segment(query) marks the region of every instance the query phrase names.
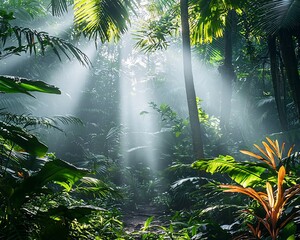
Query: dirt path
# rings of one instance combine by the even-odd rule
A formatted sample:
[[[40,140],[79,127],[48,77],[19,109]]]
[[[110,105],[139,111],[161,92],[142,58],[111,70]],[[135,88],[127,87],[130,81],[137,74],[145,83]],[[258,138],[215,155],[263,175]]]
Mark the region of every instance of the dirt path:
[[[129,211],[125,213],[123,219],[125,227],[126,232],[130,233],[135,231],[139,231],[143,227],[145,222],[149,217],[154,216],[152,223],[153,224],[158,225],[156,224],[161,224],[162,222],[160,219],[160,217],[164,216],[165,213],[161,210],[159,210],[156,208],[152,206],[146,205],[139,205],[136,210],[132,211]]]

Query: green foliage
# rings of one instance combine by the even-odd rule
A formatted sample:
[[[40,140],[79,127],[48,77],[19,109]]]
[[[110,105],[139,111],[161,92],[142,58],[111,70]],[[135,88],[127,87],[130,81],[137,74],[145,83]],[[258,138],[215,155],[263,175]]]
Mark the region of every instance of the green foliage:
[[[99,39],[103,42],[109,41],[113,38],[119,39],[121,34],[122,34],[127,30],[127,26],[130,22],[129,15],[129,11],[134,9],[133,8],[136,2],[127,0],[123,1],[117,0],[113,1],[105,0],[93,0],[88,2],[81,0],[76,0],[74,3],[74,20],[78,31],[81,32],[86,36],[90,38]]]
[[[47,10],[44,6],[43,2],[39,0],[21,0],[23,1],[15,0],[4,0],[6,1],[1,1],[0,5],[0,9],[2,9],[6,11],[7,12],[13,12],[16,18],[26,20],[31,20],[36,17],[41,15],[45,15]]]
[[[220,156],[213,159],[207,159],[199,160],[193,163],[192,166],[195,169],[208,172],[212,174],[217,173],[225,173],[233,180],[239,184],[245,187],[250,186],[254,186],[259,184],[263,184],[267,179],[261,175],[266,172],[266,166],[258,164],[254,162],[237,162],[233,157],[229,156]]]
[[[41,81],[31,80],[29,79],[12,76],[2,76],[4,75],[0,76],[0,91],[6,93],[24,93],[30,96],[33,96],[28,92],[31,91],[35,91],[45,93],[57,94],[61,94],[60,90],[57,87],[53,86]]]
[[[11,125],[4,122],[0,121],[0,143],[3,148],[1,149],[7,149],[7,151],[11,151],[8,146],[14,147],[15,144],[21,148],[22,149],[33,155],[38,156],[44,156],[48,149],[48,147],[37,139],[35,136],[29,133],[25,130],[24,129],[17,126]]]
[[[151,52],[158,50],[164,50],[169,46],[171,41],[170,37],[174,35],[178,30],[178,19],[176,18],[175,11],[167,11],[160,16],[159,20],[153,21],[155,20],[145,22],[141,29],[136,31],[134,34],[134,37],[136,41],[135,47],[146,53]]]
[[[163,130],[172,132],[173,136],[176,137],[172,140],[175,141],[169,146],[172,148],[173,160],[185,162],[181,159],[188,159],[190,155],[191,151],[191,144],[190,131],[188,127],[189,121],[180,117],[169,105],[165,104],[158,105],[152,102],[150,106],[160,114],[163,126],[162,127]]]
[[[33,130],[37,130],[41,127],[51,128],[62,130],[59,125],[73,124],[82,125],[82,121],[72,116],[36,117],[29,114],[20,115],[6,112],[1,108],[0,135],[0,196],[1,208],[0,215],[1,239],[122,239],[125,235],[122,223],[119,219],[120,214],[113,211],[108,211],[103,208],[112,204],[112,199],[121,198],[120,193],[106,183],[105,177],[101,180],[93,177],[90,170],[82,168],[56,158],[54,154],[47,154],[48,147],[38,139]],[[1,39],[0,56],[1,60],[8,57],[26,52],[36,55],[47,55],[51,49],[61,61],[63,55],[68,58],[75,57],[84,65],[90,65],[88,58],[77,48],[61,38],[53,37],[44,32],[40,32],[27,28],[12,26],[15,14],[0,10],[0,35]],[[0,76],[0,91],[10,93],[22,93],[32,96],[31,91],[60,94],[60,89],[42,82],[19,77]],[[107,130],[106,147],[108,152],[118,143],[119,127],[111,128]],[[67,2],[59,0],[51,2],[54,15],[60,15],[66,11]],[[93,169],[100,177],[109,168],[110,159],[106,158],[107,163],[97,162]],[[100,142],[92,137],[98,147]],[[99,159],[98,152],[93,155]],[[20,4],[27,1],[18,1]],[[114,153],[110,152],[110,157]]]
[[[65,116],[43,117],[37,117],[30,114],[14,114],[4,111],[0,111],[0,117],[5,123],[17,125],[17,126],[33,130],[33,129],[40,128],[55,129],[63,132],[63,128],[59,125],[68,125],[83,126],[83,122],[78,118],[70,115]]]
[[[52,11],[52,15],[56,16],[60,16],[66,12],[67,12],[68,8],[68,1],[66,0],[51,0],[50,4]]]
[[[13,14],[8,13],[4,10],[0,9],[0,39],[3,44],[0,53],[0,60],[13,55],[19,55],[24,52],[28,52],[36,55],[39,53],[44,55],[50,48],[56,56],[61,60],[61,55],[65,56],[69,59],[71,59],[71,56],[76,58],[80,63],[86,66],[90,66],[90,62],[88,58],[81,50],[65,40],[60,38],[51,36],[45,32],[39,32],[35,30],[29,28],[25,28],[17,26],[13,26],[9,23],[13,18]],[[8,47],[4,48],[8,42],[12,44]],[[10,42],[7,40],[14,40],[15,37],[17,42]]]
[[[141,230],[132,234],[134,236],[139,236],[139,239],[149,240],[152,239],[176,239],[189,240],[194,239],[213,240],[222,239],[227,240],[231,239],[229,234],[225,231],[217,224],[211,221],[203,221],[190,218],[189,220],[183,217],[181,213],[177,212],[171,219],[171,223],[166,225],[156,224],[153,221],[154,217],[149,217],[145,222]]]
[[[21,239],[33,237],[40,239],[49,239],[49,236],[66,239],[69,236],[78,236],[82,233],[83,236],[87,233],[79,229],[86,227],[86,222],[93,219],[93,212],[106,212],[103,208],[96,207],[77,200],[76,194],[89,194],[103,198],[109,196],[119,196],[115,190],[98,180],[87,176],[91,172],[86,169],[76,167],[51,155],[42,159],[38,159],[33,156],[18,153],[16,149],[12,149],[6,144],[7,153],[5,153],[3,147],[1,151],[0,198],[4,208],[0,215],[0,225],[3,229],[0,235],[0,238],[9,239]],[[95,230],[91,236],[99,236],[101,228],[104,235],[114,235],[105,230],[106,226],[98,226],[96,233],[96,225],[89,225],[89,227]],[[11,132],[11,136],[19,136],[20,133]],[[110,217],[106,221],[113,221]],[[3,140],[7,140],[4,135]],[[101,219],[106,215],[105,213]]]
[[[250,205],[245,211],[248,215],[252,215],[252,218],[245,221],[252,233],[258,240],[268,236],[276,240],[278,236],[295,237],[294,218],[299,214],[297,210],[298,200],[299,185],[295,183],[295,174],[296,169],[292,169],[290,162],[285,160],[296,160],[291,154],[292,148],[288,149],[287,158],[283,158],[284,144],[280,147],[278,142],[267,138],[266,142],[263,141],[263,149],[257,145],[253,145],[260,151],[261,155],[249,151],[241,150],[241,152],[249,156],[256,158],[260,162],[236,162],[231,156],[221,156],[212,160],[200,160],[193,163],[192,167],[212,173],[225,173],[235,182],[239,185],[220,185],[220,187],[225,189],[224,192],[242,193],[250,197],[256,201],[258,205],[254,207]],[[285,164],[289,164],[289,176],[286,176]],[[277,188],[276,195],[271,186],[277,183]],[[289,187],[286,189],[283,188],[284,180]],[[255,186],[258,187],[259,191],[251,188]],[[259,190],[266,188],[266,193]],[[294,197],[296,199],[289,200]]]
[[[262,31],[269,35],[276,33],[280,28],[295,29],[299,24],[299,9],[300,3],[296,0],[290,0],[283,2],[277,0],[274,1],[255,1],[251,2],[250,7],[250,14],[252,14],[253,24],[254,29]],[[261,18],[255,17],[260,14]],[[272,24],[270,23],[270,19],[272,19]]]

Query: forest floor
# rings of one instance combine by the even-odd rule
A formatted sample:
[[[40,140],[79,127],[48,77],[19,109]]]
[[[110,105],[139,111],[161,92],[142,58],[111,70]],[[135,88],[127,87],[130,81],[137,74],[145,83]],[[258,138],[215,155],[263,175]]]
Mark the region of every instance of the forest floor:
[[[148,218],[153,216],[154,217],[152,223],[151,221],[151,225],[160,225],[163,223],[162,218],[165,214],[166,213],[162,210],[150,205],[138,205],[135,210],[129,211],[127,211],[124,215],[123,219],[126,232],[130,233],[135,232],[141,230],[141,228],[143,228],[145,222]]]

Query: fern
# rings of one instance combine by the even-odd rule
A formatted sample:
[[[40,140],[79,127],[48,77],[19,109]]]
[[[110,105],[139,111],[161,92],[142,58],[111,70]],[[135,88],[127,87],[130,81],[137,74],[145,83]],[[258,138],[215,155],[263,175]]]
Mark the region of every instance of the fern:
[[[24,128],[33,127],[33,128],[42,127],[55,129],[60,131],[64,131],[59,127],[59,124],[68,125],[72,124],[79,125],[83,125],[82,121],[78,118],[70,115],[65,116],[43,117],[36,117],[29,114],[20,114],[22,115],[6,112],[0,112],[0,118],[2,118],[4,122],[12,124],[15,124]]]
[[[98,179],[91,177],[84,177],[80,179],[81,183],[81,184],[78,185],[75,190],[76,191],[80,193],[91,194],[95,196],[93,197],[97,196],[103,198],[112,197],[116,198],[120,198],[122,197],[120,193],[116,190],[109,186],[104,182]]]

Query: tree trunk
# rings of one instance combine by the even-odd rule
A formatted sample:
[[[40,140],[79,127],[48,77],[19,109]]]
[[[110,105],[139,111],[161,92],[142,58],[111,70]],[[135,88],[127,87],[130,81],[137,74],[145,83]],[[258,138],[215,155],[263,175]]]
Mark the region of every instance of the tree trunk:
[[[268,45],[270,60],[271,75],[274,91],[275,100],[277,108],[279,118],[282,130],[286,131],[287,129],[288,131],[288,124],[286,116],[285,99],[285,94],[284,79],[281,79],[279,75],[279,68],[277,59],[276,48],[276,37],[272,36],[271,35],[268,39]]]
[[[229,126],[229,122],[231,109],[232,87],[233,82],[235,78],[234,68],[232,64],[232,27],[234,23],[234,18],[235,14],[234,10],[230,10],[227,16],[226,20],[225,33],[224,38],[225,36],[224,59],[224,64],[218,68],[221,75],[222,80],[221,99],[221,108],[220,121],[221,129],[225,132],[227,132]]]
[[[196,101],[196,97],[193,79],[191,57],[190,34],[189,24],[188,19],[188,0],[180,0],[181,19],[182,33],[183,57],[183,63],[185,84],[189,116],[191,128],[194,157],[195,159],[199,159],[204,157],[203,143],[200,122],[199,123],[198,109]]]
[[[292,95],[297,109],[298,118],[299,118],[300,108],[300,82],[298,70],[297,61],[293,44],[293,39],[291,34],[288,30],[282,29],[281,29],[279,33],[280,44],[280,48],[282,55],[283,60],[285,67],[286,72],[290,87],[292,91]]]

